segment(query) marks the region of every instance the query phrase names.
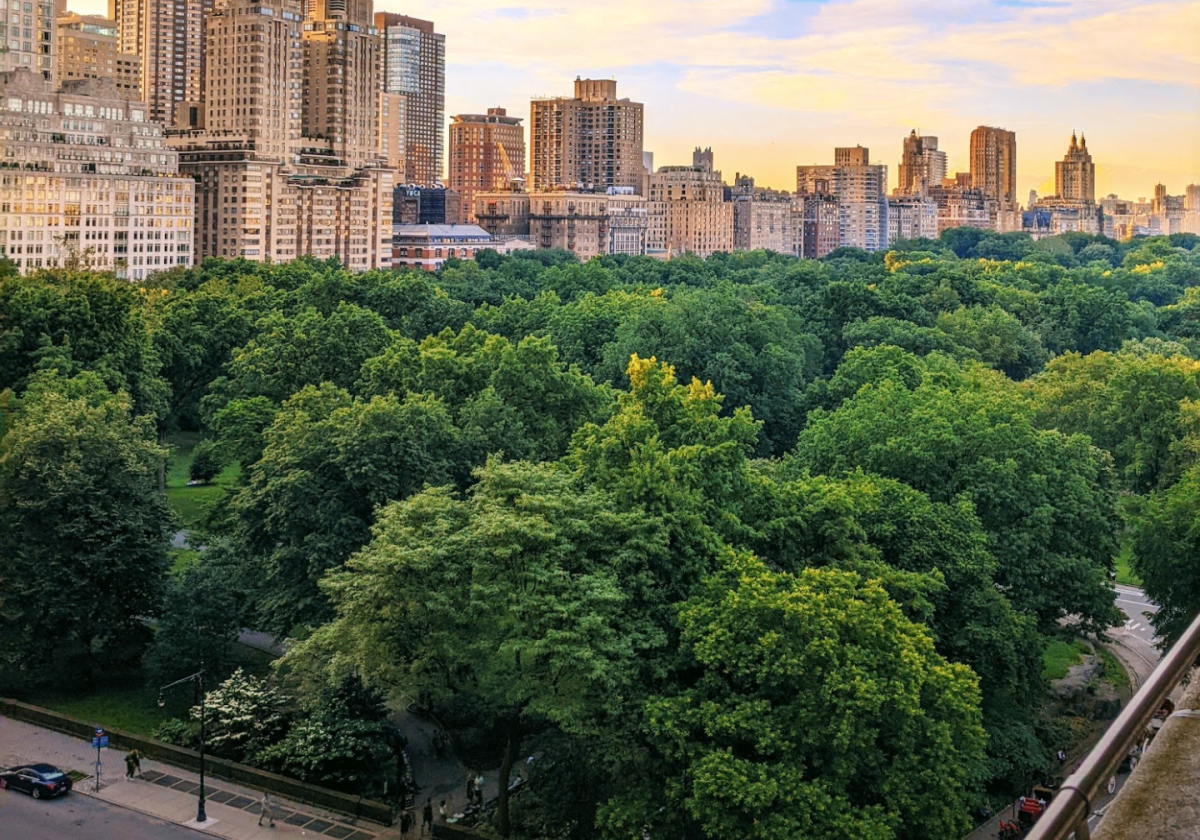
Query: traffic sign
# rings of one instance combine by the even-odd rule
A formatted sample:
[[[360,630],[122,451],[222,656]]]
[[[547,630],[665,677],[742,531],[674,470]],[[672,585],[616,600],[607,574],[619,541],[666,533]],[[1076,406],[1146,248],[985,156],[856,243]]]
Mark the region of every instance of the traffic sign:
[[[92,746],[97,748],[108,747],[109,745],[109,736],[104,736],[94,737],[92,740]]]

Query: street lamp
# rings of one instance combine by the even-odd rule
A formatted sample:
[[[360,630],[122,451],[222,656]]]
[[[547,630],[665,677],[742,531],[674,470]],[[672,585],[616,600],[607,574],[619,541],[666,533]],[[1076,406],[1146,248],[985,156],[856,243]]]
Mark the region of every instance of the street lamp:
[[[200,696],[200,708],[199,791],[199,796],[196,823],[202,823],[206,821],[205,805],[205,773],[204,769],[205,747],[205,708],[204,671],[203,666],[200,671],[171,683],[160,688],[157,701],[159,707],[165,706],[164,691],[186,682],[193,682],[197,683]]]

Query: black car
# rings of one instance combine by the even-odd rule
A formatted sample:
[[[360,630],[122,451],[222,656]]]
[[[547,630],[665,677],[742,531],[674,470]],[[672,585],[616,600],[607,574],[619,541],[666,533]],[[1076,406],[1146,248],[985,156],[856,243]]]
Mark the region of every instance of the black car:
[[[0,772],[0,786],[29,793],[36,799],[52,797],[65,794],[72,789],[72,782],[69,776],[51,764],[34,764],[14,767]]]

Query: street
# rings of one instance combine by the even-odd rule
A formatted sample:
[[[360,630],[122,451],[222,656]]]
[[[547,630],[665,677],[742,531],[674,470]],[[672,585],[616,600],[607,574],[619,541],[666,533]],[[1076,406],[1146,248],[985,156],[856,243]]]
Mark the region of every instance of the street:
[[[0,790],[0,840],[124,840],[199,840],[204,834],[76,793],[51,800],[35,800],[26,794]]]
[[[1148,617],[1157,611],[1157,605],[1149,601],[1141,589],[1117,584],[1115,603],[1126,616],[1125,624],[1113,628],[1109,631],[1116,653],[1131,673],[1135,689],[1152,673],[1160,658],[1160,653],[1156,646],[1158,639]]]

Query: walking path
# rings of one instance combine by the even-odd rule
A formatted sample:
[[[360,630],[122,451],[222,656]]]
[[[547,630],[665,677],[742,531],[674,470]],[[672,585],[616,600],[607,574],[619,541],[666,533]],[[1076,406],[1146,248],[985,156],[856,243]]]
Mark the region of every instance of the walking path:
[[[123,752],[105,749],[101,751],[102,767],[100,789],[96,792],[94,773],[96,752],[87,741],[0,716],[0,766],[39,762],[51,763],[66,772],[77,771],[72,795],[82,794],[229,840],[260,840],[271,837],[302,837],[339,840],[396,840],[402,836],[397,828],[388,828],[271,796],[277,809],[276,828],[258,825],[261,792],[218,779],[206,779],[206,823],[196,825],[198,774],[143,758],[143,779],[124,778]]]

